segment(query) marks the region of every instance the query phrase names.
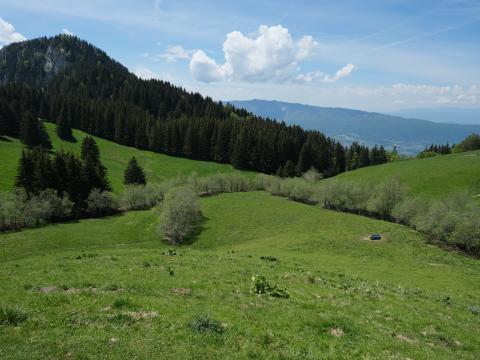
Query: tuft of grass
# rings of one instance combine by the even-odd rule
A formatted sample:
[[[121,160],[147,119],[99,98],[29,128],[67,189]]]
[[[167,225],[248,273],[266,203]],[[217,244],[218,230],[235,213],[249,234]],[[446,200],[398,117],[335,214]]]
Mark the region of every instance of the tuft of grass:
[[[188,325],[191,329],[201,333],[221,334],[225,332],[225,326],[220,322],[211,318],[207,315],[200,315],[188,323]]]
[[[28,318],[27,314],[23,311],[17,308],[7,306],[5,307],[0,307],[0,325],[11,326],[16,326],[24,322]]]
[[[131,309],[135,308],[135,304],[128,299],[126,298],[119,298],[115,300],[113,304],[113,307],[117,309],[123,308],[127,308]]]
[[[260,259],[267,261],[276,261],[278,260],[277,257],[273,256],[261,256]]]

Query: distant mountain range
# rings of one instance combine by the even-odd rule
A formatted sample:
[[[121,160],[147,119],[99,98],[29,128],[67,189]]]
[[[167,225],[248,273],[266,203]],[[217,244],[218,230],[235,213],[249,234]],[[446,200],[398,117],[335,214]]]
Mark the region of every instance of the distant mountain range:
[[[388,148],[396,147],[401,153],[414,154],[424,149],[425,146],[432,144],[457,143],[473,132],[480,133],[480,125],[450,124],[383,114],[342,108],[321,107],[276,101],[271,101],[254,99],[245,101],[226,101],[237,107],[243,108],[257,115],[283,121],[290,125],[296,124],[308,129],[321,131],[345,144],[350,144],[355,141],[371,146],[375,144],[382,145]]]
[[[423,119],[441,123],[464,124],[480,124],[480,108],[471,108],[467,109],[442,107],[443,108],[427,108],[409,109],[405,109],[393,112],[388,112],[389,114],[402,117]]]

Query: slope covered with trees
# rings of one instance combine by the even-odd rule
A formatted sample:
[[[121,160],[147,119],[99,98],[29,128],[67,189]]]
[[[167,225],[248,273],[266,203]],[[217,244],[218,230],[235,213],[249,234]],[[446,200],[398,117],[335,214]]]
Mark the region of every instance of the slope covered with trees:
[[[93,137],[98,146],[101,161],[107,169],[108,177],[114,193],[119,194],[124,189],[123,178],[129,159],[135,157],[144,170],[148,183],[155,184],[167,179],[179,176],[188,176],[194,172],[201,177],[217,173],[229,173],[239,171],[226,164],[194,160],[166,155],[117,144],[97,137]],[[0,174],[0,192],[11,192],[13,189],[19,161],[23,148],[22,143],[17,139],[10,137],[0,139]],[[61,140],[57,135],[55,125],[50,123],[43,123],[52,143],[52,151],[58,151],[73,152],[78,158],[82,154],[82,144],[89,135],[79,130],[73,130],[73,135],[77,142]]]
[[[297,126],[290,126],[256,116],[246,111],[214,101],[197,93],[190,93],[167,82],[156,80],[141,80],[102,51],[76,37],[60,35],[53,38],[42,38],[9,45],[0,50],[0,82],[3,86],[0,90],[0,130],[4,135],[19,136],[23,113],[29,111],[36,117],[60,122],[59,135],[68,137],[70,127],[122,144],[188,158],[228,163],[239,169],[246,169],[269,173],[283,171],[287,163],[295,165],[295,173],[301,173],[312,167],[326,176],[331,176],[345,171],[347,150],[338,142],[317,131],[306,131]]]

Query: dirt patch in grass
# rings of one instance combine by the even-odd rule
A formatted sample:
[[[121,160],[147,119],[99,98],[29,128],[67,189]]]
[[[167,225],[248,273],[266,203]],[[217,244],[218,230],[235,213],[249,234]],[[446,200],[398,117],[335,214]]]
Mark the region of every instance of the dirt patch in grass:
[[[413,344],[415,341],[412,339],[406,336],[399,334],[395,336],[396,339],[407,343]]]
[[[334,336],[335,337],[340,337],[344,336],[344,331],[342,329],[338,328],[333,328],[330,330],[330,334]]]
[[[136,320],[140,320],[153,318],[158,317],[158,312],[154,311],[153,312],[139,311],[129,311],[131,312],[126,312],[125,315],[129,316],[133,319]]]
[[[42,287],[38,290],[42,293],[46,293],[45,294],[51,293],[57,290],[57,287],[55,286],[49,286],[45,287]]]
[[[189,295],[191,293],[191,289],[189,288],[174,288],[170,289],[172,293],[179,295]]]

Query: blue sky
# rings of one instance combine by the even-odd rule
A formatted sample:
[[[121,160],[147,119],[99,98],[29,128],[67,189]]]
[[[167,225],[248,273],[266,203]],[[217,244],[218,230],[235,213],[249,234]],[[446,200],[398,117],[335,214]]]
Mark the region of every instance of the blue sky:
[[[329,106],[337,106],[379,111],[424,107],[480,107],[480,0],[413,1],[409,0],[317,1],[201,1],[141,0],[134,1],[86,0],[73,2],[56,0],[0,0],[0,46],[18,40],[58,34],[63,31],[70,32],[98,46],[142,77],[157,77],[217,99],[239,99],[262,98]]]

